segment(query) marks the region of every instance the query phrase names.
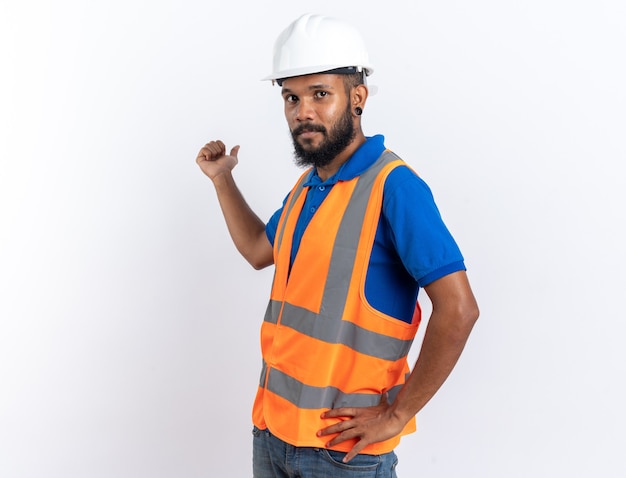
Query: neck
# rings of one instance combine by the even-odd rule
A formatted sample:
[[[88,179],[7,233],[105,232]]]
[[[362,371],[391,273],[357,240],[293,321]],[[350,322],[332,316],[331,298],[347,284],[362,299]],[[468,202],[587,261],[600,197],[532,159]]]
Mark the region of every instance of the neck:
[[[336,173],[339,169],[354,153],[366,140],[366,138],[362,131],[359,131],[352,142],[338,155],[328,164],[322,167],[317,167],[317,174],[323,182]]]

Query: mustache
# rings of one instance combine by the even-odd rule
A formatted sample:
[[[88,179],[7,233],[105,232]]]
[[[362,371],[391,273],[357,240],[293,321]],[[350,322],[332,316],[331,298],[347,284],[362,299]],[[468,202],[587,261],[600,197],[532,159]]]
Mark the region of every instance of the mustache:
[[[302,124],[292,130],[292,134],[294,137],[306,132],[320,132],[326,134],[327,130],[323,125],[309,124]]]

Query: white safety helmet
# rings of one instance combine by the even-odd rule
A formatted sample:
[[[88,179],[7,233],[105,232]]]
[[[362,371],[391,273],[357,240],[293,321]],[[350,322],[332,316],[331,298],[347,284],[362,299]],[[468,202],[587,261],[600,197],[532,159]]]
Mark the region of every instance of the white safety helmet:
[[[319,15],[305,14],[293,22],[280,34],[274,46],[273,67],[273,72],[262,80],[279,81],[291,77],[324,72],[335,70],[339,73],[359,72],[363,71],[367,77],[374,72],[363,40],[357,29],[351,25],[339,19]]]

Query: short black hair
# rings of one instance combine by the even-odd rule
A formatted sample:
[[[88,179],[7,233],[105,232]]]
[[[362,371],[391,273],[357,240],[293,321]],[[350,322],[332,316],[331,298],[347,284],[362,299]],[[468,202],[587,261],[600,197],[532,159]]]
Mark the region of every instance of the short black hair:
[[[357,86],[365,83],[364,78],[365,74],[364,70],[359,71],[358,67],[343,67],[310,74],[338,74],[344,76],[344,84],[347,92],[349,93],[351,89]],[[274,80],[278,85],[282,87],[282,83],[287,78],[280,78]]]
[[[345,89],[347,94],[349,95],[351,90],[356,87],[365,83],[364,78],[365,73],[363,71],[359,72],[353,73],[343,75],[343,80]]]

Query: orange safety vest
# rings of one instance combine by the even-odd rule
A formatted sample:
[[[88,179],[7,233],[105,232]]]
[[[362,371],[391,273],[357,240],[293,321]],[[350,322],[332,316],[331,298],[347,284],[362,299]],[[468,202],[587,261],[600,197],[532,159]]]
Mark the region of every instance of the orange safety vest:
[[[298,252],[290,269],[290,257],[295,226],[305,201],[307,187],[302,186],[308,173],[303,174],[289,196],[278,224],[274,247],[275,272],[270,300],[261,330],[263,368],[253,411],[253,423],[261,429],[268,428],[275,436],[295,446],[323,447],[333,436],[317,437],[315,432],[340,420],[320,419],[321,412],[332,408],[373,406],[379,404],[383,393],[387,393],[392,402],[410,373],[406,357],[416,333],[420,318],[418,306],[411,325],[373,308],[366,300],[364,289],[370,255],[381,211],[384,185],[387,176],[395,167],[406,164],[390,151],[385,151],[372,166],[357,178],[336,183],[312,218],[304,233]],[[382,454],[393,450],[400,440],[400,435],[385,441],[369,445],[361,453]],[[350,440],[331,448],[341,451],[349,451],[357,441]],[[415,418],[407,424],[401,435],[415,431]]]

